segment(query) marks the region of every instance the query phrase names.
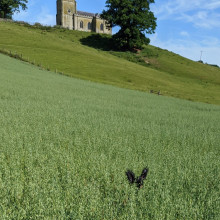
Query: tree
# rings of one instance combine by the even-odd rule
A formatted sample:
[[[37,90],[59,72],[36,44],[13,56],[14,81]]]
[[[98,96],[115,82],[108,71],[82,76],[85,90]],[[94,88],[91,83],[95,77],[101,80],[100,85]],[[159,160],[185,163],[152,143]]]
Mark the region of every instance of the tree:
[[[150,10],[150,4],[155,2],[152,0],[106,0],[106,6],[107,10],[103,10],[102,15],[101,13],[101,18],[107,20],[107,25],[110,27],[120,26],[121,29],[113,37],[119,49],[131,50],[135,48],[140,49],[142,48],[143,44],[149,44],[151,39],[146,38],[145,34],[152,34],[156,28],[156,19],[154,15]]]
[[[0,0],[0,17],[5,18],[11,17],[15,12],[19,12],[21,7],[22,11],[23,10],[27,9],[27,6],[28,0]]]

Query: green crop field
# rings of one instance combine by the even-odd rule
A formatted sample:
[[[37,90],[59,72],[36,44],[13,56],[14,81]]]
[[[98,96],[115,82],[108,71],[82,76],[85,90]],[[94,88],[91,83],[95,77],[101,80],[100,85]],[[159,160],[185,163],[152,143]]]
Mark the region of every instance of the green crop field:
[[[220,68],[214,67],[189,60],[178,55],[152,46],[146,46],[141,52],[137,54],[126,52],[117,52],[112,50],[111,43],[108,36],[92,34],[88,33],[63,29],[51,28],[12,23],[8,22],[0,22],[0,51],[16,54],[26,60],[32,63],[54,71],[61,72],[66,75],[74,77],[130,89],[148,92],[152,89],[158,93],[159,89],[164,96],[170,96],[190,100],[220,105]]]
[[[14,59],[0,54],[0,219],[124,219],[196,219],[220,219],[220,150],[219,146],[220,140],[220,107],[216,105],[204,104],[150,94],[143,92],[119,88],[109,85],[104,85],[72,78],[42,70],[29,64]],[[143,188],[137,191],[135,187],[129,185],[125,175],[126,169],[131,169],[138,175],[145,166],[149,167],[149,173]]]

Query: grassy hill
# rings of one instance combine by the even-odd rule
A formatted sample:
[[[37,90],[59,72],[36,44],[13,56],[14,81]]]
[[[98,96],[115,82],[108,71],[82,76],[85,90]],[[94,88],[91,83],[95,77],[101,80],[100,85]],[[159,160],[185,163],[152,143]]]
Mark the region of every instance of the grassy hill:
[[[142,92],[123,89],[108,85],[104,85],[67,77],[40,69],[31,65],[0,54],[0,219],[142,219],[219,219],[219,205],[220,154],[219,147],[220,139],[219,134],[220,126],[219,122],[220,110],[219,106],[191,102],[173,98],[152,95]],[[125,171],[130,168],[138,175],[145,166],[149,166],[149,174],[143,188],[138,193],[134,186],[130,186],[125,176]],[[34,56],[29,48],[21,45],[21,49]],[[47,57],[43,52],[48,52],[43,48],[33,49]],[[64,51],[68,51],[67,41],[63,40]],[[101,59],[118,59],[106,53],[106,57]],[[121,60],[123,64],[139,67],[137,65]],[[85,50],[92,51],[98,56],[99,52],[82,46]],[[29,32],[37,37],[41,33]],[[12,48],[20,48],[10,43]],[[49,40],[52,35],[48,34]],[[101,64],[96,66],[102,68]]]
[[[136,54],[125,52],[112,51],[111,44],[107,36],[94,35],[87,33],[62,29],[57,29],[45,28],[45,30],[33,27],[27,27],[23,24],[18,24],[6,22],[0,22],[0,50],[18,54],[22,54],[23,59],[29,60],[32,63],[54,71],[61,72],[66,75],[79,78],[126,88],[149,92],[151,90],[158,91],[160,90],[163,95],[176,97],[196,101],[216,104],[220,104],[220,68],[213,67],[192,61],[170,52],[151,46],[146,46],[144,50]]]

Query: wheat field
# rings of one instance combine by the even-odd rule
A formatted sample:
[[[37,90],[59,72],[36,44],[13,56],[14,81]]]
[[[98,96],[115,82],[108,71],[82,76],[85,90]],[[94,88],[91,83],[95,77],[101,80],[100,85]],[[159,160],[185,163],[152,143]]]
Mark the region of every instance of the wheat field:
[[[76,79],[41,70],[28,64],[0,54],[0,219],[154,219],[219,219],[220,177],[220,138],[219,134],[220,126],[220,106],[197,103],[104,85]],[[144,167],[149,167],[149,173],[142,189],[137,190],[135,186],[130,186],[125,175],[126,169],[131,169],[139,175]]]

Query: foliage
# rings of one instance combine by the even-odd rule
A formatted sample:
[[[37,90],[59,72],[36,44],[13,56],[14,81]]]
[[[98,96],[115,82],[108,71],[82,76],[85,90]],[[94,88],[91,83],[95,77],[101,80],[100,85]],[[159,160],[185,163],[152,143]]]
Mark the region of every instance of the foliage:
[[[121,52],[117,51],[112,51],[112,46],[110,43],[111,37],[107,35],[99,35],[78,31],[73,31],[66,29],[31,25],[24,23],[19,24],[10,22],[0,22],[0,49],[10,51],[14,54],[23,54],[22,58],[41,66],[45,69],[49,68],[54,71],[61,72],[65,75],[102,83],[109,84],[125,88],[149,92],[150,90],[161,91],[164,96],[170,96],[185,99],[216,104],[220,104],[219,85],[220,87],[220,68],[218,68],[192,61],[170,52],[150,45],[144,47],[144,49],[136,53],[128,51]]]
[[[219,120],[220,106],[197,103],[171,98],[163,97],[75,79],[44,71],[40,71],[38,68],[0,54],[0,189],[0,219],[112,219],[127,220],[142,219],[191,219],[218,220],[220,207],[219,198],[220,186],[219,182],[220,178]],[[149,174],[138,194],[135,188],[130,186],[124,173],[129,168],[139,175],[145,166],[149,167]]]
[[[0,3],[0,17],[2,16],[3,18],[7,18],[12,16],[12,14],[16,13],[14,12],[19,12],[21,7],[22,11],[23,10],[27,9],[27,6],[28,0],[1,0]]]
[[[153,34],[156,27],[156,19],[154,16],[153,12],[150,11],[150,4],[155,2],[152,0],[107,0],[106,3],[107,10],[104,10],[101,16],[104,19],[106,19],[111,27],[118,26],[121,28],[118,33],[113,36],[116,44],[120,49],[131,50],[134,48],[142,48],[142,44],[149,44],[150,41],[149,38],[146,38],[145,34]]]

